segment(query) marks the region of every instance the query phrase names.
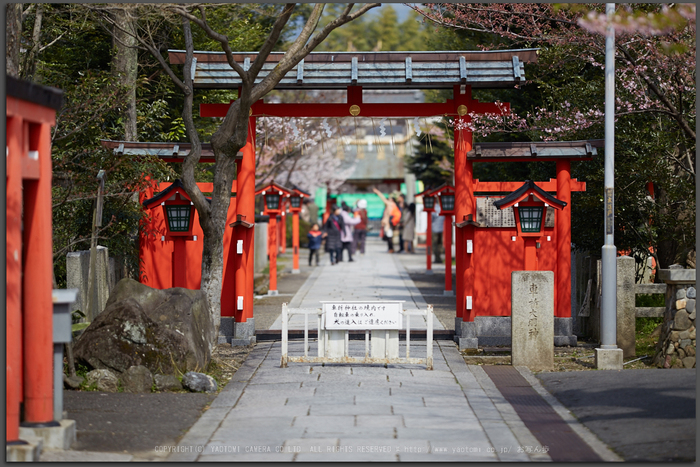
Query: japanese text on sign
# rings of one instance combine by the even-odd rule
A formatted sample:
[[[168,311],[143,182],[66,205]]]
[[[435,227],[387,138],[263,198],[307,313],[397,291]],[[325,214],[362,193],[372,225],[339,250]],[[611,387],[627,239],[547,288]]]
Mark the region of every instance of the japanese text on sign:
[[[322,302],[325,326],[325,329],[350,329],[357,330],[380,329],[402,329],[402,301],[393,302],[385,301],[383,302]]]

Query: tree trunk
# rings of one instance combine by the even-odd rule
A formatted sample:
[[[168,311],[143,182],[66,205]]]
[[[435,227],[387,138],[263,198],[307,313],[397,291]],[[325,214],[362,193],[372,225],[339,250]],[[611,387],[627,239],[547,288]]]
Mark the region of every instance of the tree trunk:
[[[30,49],[26,56],[22,74],[23,79],[28,81],[35,82],[39,81],[35,76],[37,59],[41,45],[41,31],[43,16],[43,4],[39,3],[36,7],[36,12],[32,35],[32,44]]]
[[[132,16],[132,8],[127,4],[120,4],[122,8],[116,9],[112,12],[114,23],[113,39],[114,55],[112,66],[112,72],[119,77],[120,84],[127,88],[124,116],[124,141],[137,141],[136,85],[138,68],[138,54],[135,23],[136,19]]]
[[[223,280],[223,254],[224,248],[223,241],[224,231],[227,226],[225,222],[218,222],[215,226],[213,222],[209,222],[209,228],[204,229],[203,241],[202,264],[201,272],[202,272],[200,289],[205,293],[209,305],[212,322],[214,324],[215,334],[217,337],[220,325],[221,309],[221,299]],[[216,341],[210,343],[210,348],[215,345]]]
[[[210,38],[220,42],[225,52],[231,53],[228,37],[212,30],[206,20],[203,6],[199,16],[192,15],[186,7],[179,5],[169,7],[182,16],[185,45],[187,56],[183,68],[183,81],[177,76],[163,58],[157,46],[151,41],[140,40],[158,60],[170,77],[184,93],[183,120],[192,147],[182,166],[181,182],[198,212],[203,233],[202,274],[200,288],[206,294],[217,336],[220,323],[221,296],[223,281],[223,239],[227,223],[227,214],[230,203],[232,182],[236,169],[235,156],[247,141],[249,111],[253,103],[271,91],[284,75],[317,46],[334,29],[360,16],[381,4],[365,4],[356,12],[351,14],[352,4],[346,7],[341,16],[327,25],[311,39],[323,10],[323,4],[317,4],[311,15],[282,60],[261,83],[254,84],[265,60],[279,39],[282,30],[291,16],[295,4],[287,4],[273,26],[255,61],[247,71],[234,61],[228,63],[242,76],[243,82],[239,98],[231,105],[225,118],[211,138],[216,164],[210,205],[196,184],[194,170],[201,156],[201,142],[193,120],[193,82],[190,70],[193,58],[194,46],[191,33],[190,20],[199,25]]]
[[[657,269],[667,269],[669,265],[674,264],[678,251],[678,241],[674,239],[675,228],[668,224],[665,228],[660,230],[657,242]],[[655,186],[657,190],[657,202],[659,206],[659,215],[660,219],[667,219],[670,214],[668,205],[669,201],[669,196],[665,189]]]
[[[19,78],[20,74],[20,49],[22,26],[22,3],[10,3],[6,5],[6,74],[15,78]]]

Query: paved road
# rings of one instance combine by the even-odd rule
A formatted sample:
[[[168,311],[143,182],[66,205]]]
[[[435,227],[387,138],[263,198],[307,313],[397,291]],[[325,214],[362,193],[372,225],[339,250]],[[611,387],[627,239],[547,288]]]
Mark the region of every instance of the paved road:
[[[665,462],[670,461],[696,461],[696,369],[642,369],[640,370],[561,372],[541,373],[537,375],[546,389],[572,412],[586,426],[627,461]]]

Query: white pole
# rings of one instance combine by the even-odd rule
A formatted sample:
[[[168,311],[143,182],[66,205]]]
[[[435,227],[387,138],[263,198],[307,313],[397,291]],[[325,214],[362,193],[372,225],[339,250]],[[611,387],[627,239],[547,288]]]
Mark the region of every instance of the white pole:
[[[282,309],[282,338],[281,361],[281,367],[283,368],[287,366],[288,348],[288,313],[287,304],[283,302]]]
[[[622,369],[622,350],[617,348],[616,342],[617,326],[617,252],[614,242],[614,147],[615,137],[614,133],[615,125],[615,58],[614,37],[615,33],[612,21],[615,10],[615,3],[606,3],[606,12],[608,23],[606,34],[605,76],[605,146],[604,175],[604,200],[605,204],[604,227],[604,244],[602,248],[602,290],[600,330],[601,340],[601,345],[596,354],[596,366],[600,369]]]

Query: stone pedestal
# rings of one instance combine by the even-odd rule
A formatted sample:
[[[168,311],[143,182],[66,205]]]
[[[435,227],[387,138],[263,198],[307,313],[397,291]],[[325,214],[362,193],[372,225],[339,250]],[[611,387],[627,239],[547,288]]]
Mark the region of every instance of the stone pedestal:
[[[623,350],[619,348],[612,349],[595,348],[595,365],[598,370],[623,370]]]
[[[246,322],[240,323],[236,323],[233,317],[221,317],[218,339],[218,344],[229,343],[233,346],[244,346],[256,343],[254,318],[249,318]]]
[[[40,460],[43,444],[43,440],[34,436],[30,436],[15,444],[6,444],[6,462],[36,462]]]
[[[635,331],[636,333],[636,309],[635,298],[636,294],[635,277],[635,259],[629,256],[622,256],[617,258],[617,324],[616,339],[618,348],[622,349],[624,358],[634,357],[636,354],[635,348],[636,344]]]
[[[512,286],[511,341],[513,366],[524,366],[535,371],[548,370],[553,368],[554,342],[554,273],[550,271],[513,271],[511,276]]]
[[[477,336],[477,329],[476,322],[465,322],[459,317],[455,317],[455,335],[454,339],[460,349],[477,349],[479,344]]]
[[[21,439],[37,438],[42,440],[42,449],[51,449],[68,450],[75,443],[77,438],[76,429],[76,421],[63,419],[59,421],[60,426],[50,427],[28,427],[20,426],[19,434]]]

